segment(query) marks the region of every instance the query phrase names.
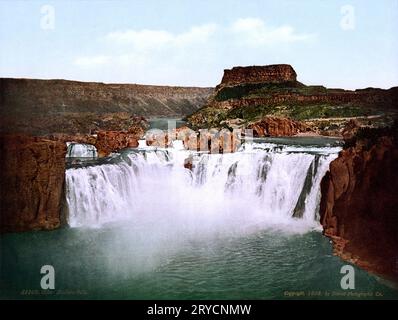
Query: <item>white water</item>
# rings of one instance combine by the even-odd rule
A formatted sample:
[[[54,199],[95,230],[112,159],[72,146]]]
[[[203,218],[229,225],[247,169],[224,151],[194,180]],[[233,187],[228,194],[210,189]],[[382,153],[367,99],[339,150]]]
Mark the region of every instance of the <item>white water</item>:
[[[167,149],[145,148],[142,142],[140,152],[123,153],[119,162],[111,164],[68,169],[66,172],[67,200],[69,212],[68,222],[71,227],[97,227],[109,222],[128,221],[141,225],[149,224],[156,230],[155,224],[164,232],[201,235],[209,233],[230,232],[244,232],[266,227],[276,227],[298,232],[318,227],[317,214],[320,195],[320,181],[327,170],[330,162],[337,157],[339,147],[307,147],[283,146],[267,143],[244,144],[238,152],[227,154],[199,154],[184,150],[179,142],[175,142],[172,148]],[[299,218],[293,218],[300,196],[304,199]],[[193,164],[193,171],[184,168],[184,162],[189,156]]]
[[[67,153],[66,157],[70,157],[89,158],[94,158],[98,156],[96,147],[95,146],[88,144],[83,144],[67,142]]]

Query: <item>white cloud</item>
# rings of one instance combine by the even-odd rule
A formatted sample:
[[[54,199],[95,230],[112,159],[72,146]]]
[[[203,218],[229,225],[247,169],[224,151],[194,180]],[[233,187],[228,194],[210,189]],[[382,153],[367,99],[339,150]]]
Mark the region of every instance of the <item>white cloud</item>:
[[[146,47],[150,47],[154,45],[161,45],[171,42],[174,36],[169,32],[161,30],[149,30],[145,29],[138,31],[134,30],[120,31],[112,32],[106,35],[105,39],[111,42],[118,44],[131,44],[137,46]]]
[[[288,43],[308,40],[314,37],[314,35],[308,34],[300,34],[295,32],[294,28],[288,25],[277,27],[267,27],[263,20],[256,18],[242,18],[244,19],[239,19],[233,23],[231,29],[238,37],[241,42],[249,46],[257,47],[267,45],[267,46],[282,43]]]
[[[146,29],[142,30],[131,30],[111,32],[105,36],[105,40],[106,40],[112,43],[124,45],[130,45],[137,49],[142,49],[140,50],[159,48],[165,46],[181,46],[198,43],[204,43],[216,32],[217,26],[214,24],[207,24],[201,26],[193,27],[186,32],[176,34],[163,30],[150,30]]]
[[[234,65],[254,64],[267,64],[274,61],[264,60],[265,55],[269,58],[281,51],[279,44],[289,44],[310,40],[312,35],[299,33],[290,26],[269,27],[263,20],[256,18],[237,19],[232,25],[224,26],[213,24],[207,24],[196,26],[182,32],[172,32],[164,30],[127,30],[110,32],[100,39],[101,52],[92,56],[81,56],[74,59],[74,64],[83,69],[91,68],[95,72],[96,67],[101,68],[102,74],[112,75],[112,82],[121,79],[131,79],[131,82],[144,83],[163,83],[170,79],[170,84],[178,84],[181,79],[185,82],[192,78],[192,83],[200,84],[206,82],[197,78],[209,79],[208,73],[215,74],[215,82],[224,67],[230,67]]]

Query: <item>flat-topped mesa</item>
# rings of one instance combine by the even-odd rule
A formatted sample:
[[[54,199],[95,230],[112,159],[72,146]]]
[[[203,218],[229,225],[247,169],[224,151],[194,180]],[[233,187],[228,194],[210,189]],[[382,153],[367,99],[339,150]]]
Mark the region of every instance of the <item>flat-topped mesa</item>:
[[[241,84],[254,83],[275,83],[292,82],[296,81],[297,75],[295,71],[291,65],[285,64],[279,64],[275,65],[258,66],[238,67],[233,67],[232,69],[228,69],[224,70],[224,74],[222,79],[221,86],[228,86]]]

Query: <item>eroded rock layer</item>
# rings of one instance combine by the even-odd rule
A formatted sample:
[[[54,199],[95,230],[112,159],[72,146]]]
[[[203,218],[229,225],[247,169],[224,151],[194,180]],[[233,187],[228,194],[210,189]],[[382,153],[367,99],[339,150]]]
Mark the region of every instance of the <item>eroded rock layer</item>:
[[[241,67],[236,67],[229,69],[224,70],[224,74],[222,79],[221,86],[226,85],[234,85],[242,83],[259,83],[263,82],[274,83],[281,83],[291,81],[296,81],[297,74],[291,66],[286,64],[280,64],[278,65],[257,66]]]

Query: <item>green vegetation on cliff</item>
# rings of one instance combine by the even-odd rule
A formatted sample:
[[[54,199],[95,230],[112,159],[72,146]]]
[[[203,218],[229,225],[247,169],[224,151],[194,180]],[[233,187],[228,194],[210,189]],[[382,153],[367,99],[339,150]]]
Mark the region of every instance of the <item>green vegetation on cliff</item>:
[[[273,116],[290,118],[294,120],[304,121],[314,119],[343,118],[367,116],[376,115],[380,113],[376,110],[369,108],[365,108],[350,104],[342,105],[320,104],[301,105],[295,104],[286,104],[282,105],[265,105],[257,106],[253,105],[245,106],[229,110],[225,109],[219,109],[208,106],[199,110],[196,114],[188,117],[188,121],[196,128],[205,127],[221,127],[226,120],[235,119],[242,119],[243,123],[247,123],[259,120],[266,116]]]
[[[285,64],[277,65],[235,67],[225,70],[221,83],[217,86],[214,93],[206,105],[186,118],[189,124],[194,128],[224,127],[231,128],[239,127],[259,121],[266,117],[287,118],[296,121],[304,122],[316,132],[335,128],[333,134],[339,133],[347,121],[354,118],[368,126],[383,126],[390,123],[397,116],[398,94],[398,86],[387,90],[374,88],[368,88],[359,90],[329,89],[323,86],[306,85],[297,81],[297,75],[292,66]]]
[[[298,82],[284,82],[282,83],[251,83],[224,87],[217,91],[217,93],[214,99],[217,101],[225,101],[231,99],[240,99],[244,97],[249,98],[260,97],[265,94],[270,95],[268,94],[286,93],[299,92],[300,88],[305,85]]]
[[[306,105],[287,104],[283,105],[278,105],[274,106],[270,105],[242,107],[228,111],[227,118],[241,118],[250,121],[267,116],[273,116],[288,117],[295,120],[303,120],[323,118],[339,118],[363,116],[367,116],[377,114],[377,111],[367,108],[362,108],[351,104],[343,105],[317,104]]]
[[[267,116],[285,117],[300,121],[308,121],[324,119],[342,119],[355,117],[382,116],[386,110],[393,111],[389,106],[393,104],[394,94],[392,90],[376,90],[372,92],[365,90],[360,92],[348,91],[337,89],[328,89],[322,86],[307,86],[299,82],[291,81],[278,83],[245,83],[233,86],[219,86],[216,90],[214,97],[208,104],[187,118],[193,128],[214,127],[229,127],[228,123],[238,118],[241,124],[257,121]]]
[[[322,95],[328,94],[329,90],[322,86],[307,86],[297,81],[289,81],[291,82],[271,83],[254,83],[242,84],[234,86],[228,86],[220,88],[215,95],[214,100],[219,102],[224,101],[231,99],[254,98],[262,98],[268,96],[279,94],[296,94],[309,96],[314,95]]]

